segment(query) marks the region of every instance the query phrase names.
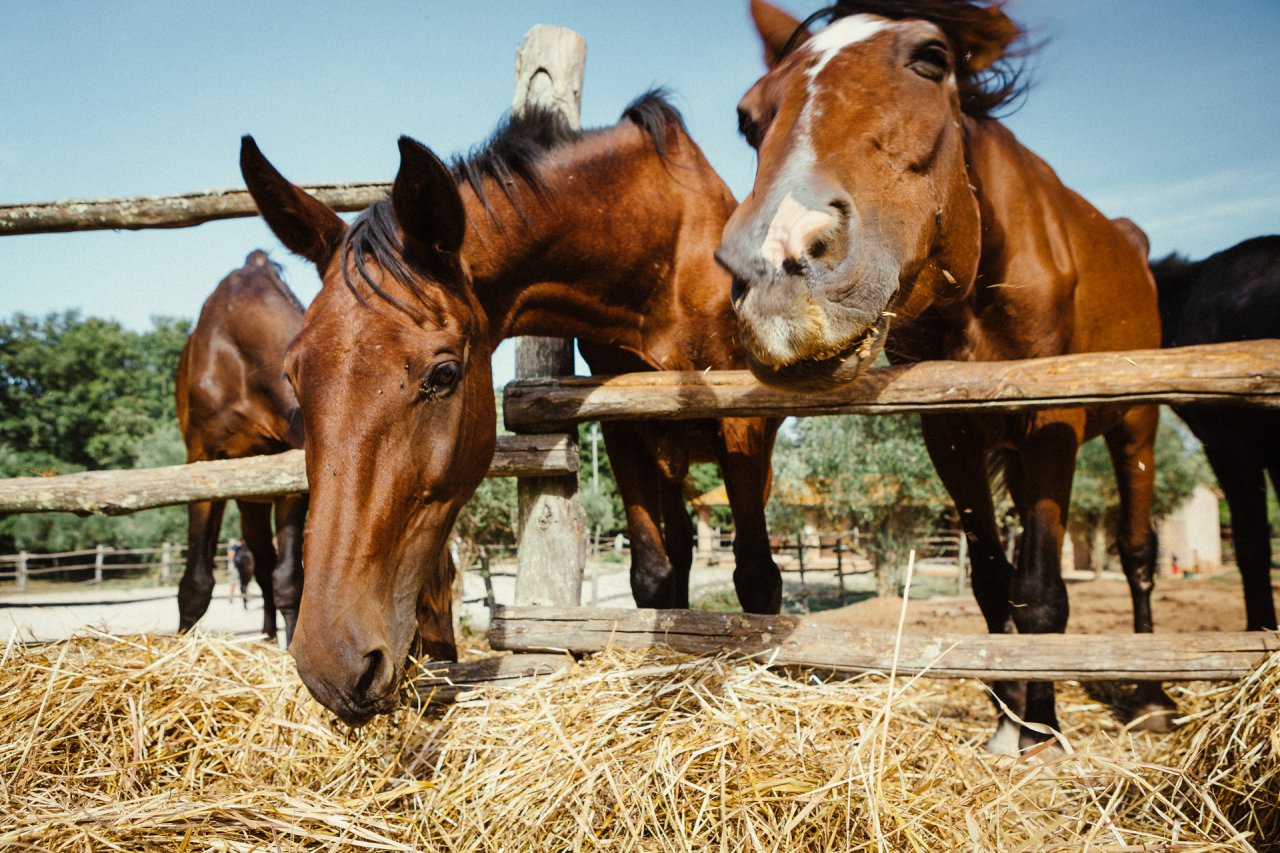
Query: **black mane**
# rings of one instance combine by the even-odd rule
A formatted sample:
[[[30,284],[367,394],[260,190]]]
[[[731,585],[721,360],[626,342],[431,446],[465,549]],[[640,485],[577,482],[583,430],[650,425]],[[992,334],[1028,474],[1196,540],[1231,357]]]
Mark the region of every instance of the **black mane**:
[[[784,56],[796,46],[811,24],[826,23],[856,14],[869,14],[896,20],[912,19],[929,21],[942,30],[955,50],[956,73],[962,111],[976,118],[991,118],[1014,111],[1028,88],[1025,61],[1040,45],[1025,43],[1026,32],[1018,28],[1003,34],[987,15],[989,9],[1001,10],[1004,0],[992,0],[986,3],[961,0],[838,0],[835,4],[816,11],[801,23],[784,50]],[[978,71],[970,67],[971,54],[966,45],[984,42],[990,44],[1006,41],[997,59]]]
[[[384,199],[373,203],[358,216],[344,236],[341,248],[343,276],[347,286],[362,305],[368,304],[365,297],[351,277],[350,270],[353,265],[360,277],[376,295],[419,321],[427,315],[420,309],[407,304],[385,291],[368,269],[370,259],[414,294],[424,307],[434,307],[431,299],[418,283],[409,263],[404,257],[405,247],[399,231],[391,200]]]
[[[563,114],[546,106],[534,105],[504,119],[487,141],[463,157],[454,160],[451,169],[459,183],[467,183],[489,213],[493,210],[484,185],[486,179],[497,182],[510,203],[515,204],[514,185],[519,182],[530,188],[539,199],[546,199],[547,187],[538,167],[548,153],[579,141],[597,131],[583,131],[572,128]],[[685,129],[682,116],[670,102],[668,91],[657,87],[641,95],[624,109],[621,119],[633,121],[653,142],[657,153],[664,162],[668,162],[666,140],[670,128]]]
[[[539,199],[546,200],[548,188],[539,167],[546,154],[600,131],[582,131],[572,128],[560,112],[536,105],[503,120],[487,142],[450,164],[456,181],[469,185],[488,213],[493,211],[484,187],[486,179],[496,181],[513,206],[519,206],[513,189],[518,182],[530,188]],[[342,246],[344,282],[363,305],[366,299],[350,275],[351,266],[376,295],[419,320],[424,313],[384,291],[367,267],[371,260],[413,293],[424,307],[432,307],[432,301],[418,284],[408,261],[404,257],[404,248],[390,199],[376,201],[357,217],[344,237]],[[667,140],[671,128],[685,129],[682,117],[663,89],[649,90],[626,107],[621,118],[635,123],[652,142],[659,157],[668,163]]]

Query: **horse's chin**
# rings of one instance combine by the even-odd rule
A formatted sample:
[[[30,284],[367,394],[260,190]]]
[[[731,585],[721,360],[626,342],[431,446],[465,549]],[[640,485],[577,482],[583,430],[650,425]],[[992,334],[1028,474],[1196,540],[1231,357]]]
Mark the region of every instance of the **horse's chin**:
[[[889,328],[889,318],[883,315],[877,322],[853,338],[836,352],[816,358],[807,358],[783,365],[767,365],[757,360],[747,347],[747,363],[751,372],[761,383],[781,389],[805,392],[822,392],[849,385],[859,378],[875,360],[883,349]]]

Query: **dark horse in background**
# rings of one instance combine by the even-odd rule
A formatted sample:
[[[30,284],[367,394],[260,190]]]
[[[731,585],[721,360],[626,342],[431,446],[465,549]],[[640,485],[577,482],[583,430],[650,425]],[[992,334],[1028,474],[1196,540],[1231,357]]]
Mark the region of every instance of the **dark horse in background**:
[[[1173,255],[1150,264],[1157,284],[1163,332],[1162,346],[1170,347],[1280,337],[1280,235],[1253,238],[1195,263]],[[1266,476],[1280,497],[1280,412],[1247,408],[1183,405],[1172,407],[1202,443],[1230,509],[1233,542],[1243,581],[1248,630],[1278,628],[1271,581],[1271,531],[1268,519]]]
[[[180,356],[175,385],[176,410],[189,462],[237,458],[276,453],[303,447],[296,395],[281,375],[285,349],[301,329],[304,310],[264,251],[256,250],[247,257],[245,265],[222,280],[204,304],[195,327]],[[277,607],[285,618],[286,637],[292,637],[302,582],[301,541],[308,499],[303,494],[269,499],[238,499],[243,537],[253,558],[254,574],[263,594],[264,635],[275,639]],[[189,630],[207,611],[214,587],[213,566],[225,503],[224,499],[189,503],[187,564],[179,587],[180,631]],[[271,514],[274,507],[276,535],[273,542]]]
[[[426,148],[402,137],[401,164],[389,199],[371,206],[349,228],[328,208],[283,178],[246,136],[241,153],[241,171],[263,217],[286,246],[316,264],[324,283],[284,361],[302,408],[311,501],[305,551],[308,576],[292,650],[301,677],[318,700],[352,724],[394,708],[406,653],[415,638],[435,658],[455,657],[448,594],[453,573],[444,544],[461,505],[470,497],[492,455],[496,427],[489,361],[495,344],[512,334],[573,336],[589,342],[583,351],[595,370],[728,367],[743,364],[725,275],[711,254],[735,201],[667,103],[653,94],[633,103],[617,126],[586,132],[573,131],[551,112],[533,111],[512,119],[485,147],[448,169]],[[770,553],[763,513],[775,423],[762,419],[725,419],[675,427],[635,425],[613,431],[608,447],[633,531],[632,587],[639,603],[679,606],[687,601],[692,539],[679,485],[688,461],[704,453],[721,463],[735,516],[735,584],[744,609],[778,612],[781,580]]]
[[[734,299],[753,374],[766,383],[800,390],[845,385],[858,377],[883,348],[898,363],[934,359],[989,361],[1159,346],[1160,332],[1155,290],[1144,253],[995,119],[992,112],[1018,96],[1019,28],[994,5],[948,0],[848,0],[802,22],[760,0],[751,3],[769,70],[739,102],[739,127],[759,156],[755,185],[728,223],[717,256],[734,276]],[[991,632],[1064,632],[1069,608],[1060,560],[1077,448],[1091,436],[1104,435],[1117,473],[1121,505],[1118,547],[1133,599],[1135,631],[1152,631],[1150,601],[1157,541],[1150,521],[1157,407],[1060,409],[1009,415],[941,414],[921,417],[926,446],[971,542],[973,589]],[[988,748],[1012,754],[1045,737],[1044,726],[1058,728],[1052,683],[999,682],[994,691],[1007,709]],[[1005,478],[1024,530],[1014,566],[1006,557],[997,525],[988,465],[993,456],[1004,460]],[[1156,684],[1145,683],[1139,691],[1139,717],[1159,726],[1171,703]]]

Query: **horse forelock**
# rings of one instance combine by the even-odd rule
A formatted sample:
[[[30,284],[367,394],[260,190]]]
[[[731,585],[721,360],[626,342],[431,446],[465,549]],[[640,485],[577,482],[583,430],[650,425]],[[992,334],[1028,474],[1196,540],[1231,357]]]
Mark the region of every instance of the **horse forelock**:
[[[405,257],[405,245],[398,228],[390,200],[381,200],[371,205],[354,221],[344,237],[341,249],[341,264],[344,283],[362,306],[369,303],[362,288],[352,277],[353,270],[363,284],[379,298],[403,312],[419,323],[439,317],[446,312],[446,307],[421,284],[419,276]],[[375,264],[384,275],[388,275],[412,294],[419,305],[408,303],[387,291],[382,285],[383,277],[370,270]]]
[[[963,112],[978,118],[993,117],[1004,108],[1014,109],[1027,89],[1025,61],[1039,46],[1025,44],[1025,32],[1003,15],[1004,0],[969,2],[965,0],[839,0],[835,4],[818,10],[801,22],[782,53],[784,57],[813,42],[823,58],[809,73],[814,76],[839,49],[878,32],[876,20],[924,20],[940,28],[955,50],[956,76]],[[805,41],[812,25],[826,23],[826,27]],[[857,26],[843,25],[839,22],[858,18]]]

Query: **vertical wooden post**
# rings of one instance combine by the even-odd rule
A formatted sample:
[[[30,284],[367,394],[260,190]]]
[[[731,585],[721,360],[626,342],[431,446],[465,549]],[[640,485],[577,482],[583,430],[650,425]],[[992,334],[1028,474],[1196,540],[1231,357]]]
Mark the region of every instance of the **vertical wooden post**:
[[[161,562],[160,579],[162,584],[167,584],[170,578],[172,558],[172,544],[168,542],[164,542],[162,546]]]
[[[837,565],[836,569],[841,607],[847,603],[843,564],[842,536],[837,532],[835,551],[836,549],[836,559]]]
[[[575,606],[580,605],[586,554],[586,525],[576,474],[562,477],[523,478],[518,481],[519,519],[515,604],[520,605],[556,605]],[[568,29],[537,24],[527,34],[516,55],[513,115],[533,105],[560,110],[575,129],[578,125],[586,45],[580,35]],[[573,341],[568,339],[523,337],[516,340],[516,378],[541,378],[574,374]],[[576,452],[576,433],[569,438]]]
[[[103,571],[105,559],[105,546],[99,543],[96,547],[96,551],[94,569],[94,584],[100,584],[103,579]]]
[[[810,612],[809,597],[805,574],[805,535],[802,527],[801,531],[798,535],[798,543],[797,548],[799,573],[802,603],[803,612],[807,614]]]
[[[956,590],[957,595],[962,594],[966,585],[968,565],[968,549],[967,534],[961,530],[958,537],[957,572],[958,570]]]
[[[28,553],[23,549],[18,556],[16,573],[17,587],[19,591],[25,591],[28,579]]]

